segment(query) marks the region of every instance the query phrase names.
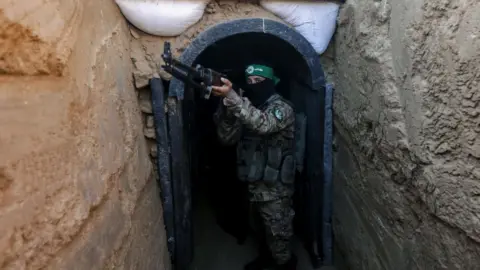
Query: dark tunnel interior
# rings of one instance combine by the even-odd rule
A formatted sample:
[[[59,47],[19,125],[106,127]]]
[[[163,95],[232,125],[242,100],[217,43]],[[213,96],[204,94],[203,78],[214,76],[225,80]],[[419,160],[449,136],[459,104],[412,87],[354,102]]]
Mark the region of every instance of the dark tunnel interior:
[[[188,123],[186,129],[192,177],[192,196],[193,202],[197,201],[199,196],[207,197],[208,206],[213,210],[216,223],[224,231],[234,237],[238,243],[243,243],[250,233],[249,218],[248,214],[249,208],[246,184],[236,180],[236,155],[235,146],[223,146],[217,139],[216,130],[213,120],[213,115],[219,104],[219,98],[213,96],[207,100],[202,97],[202,93],[193,89],[185,89],[184,109],[184,123]],[[213,44],[203,51],[193,64],[199,64],[227,75],[232,82],[241,88],[245,87],[245,75],[244,71],[247,65],[259,60],[269,63],[274,68],[276,75],[281,80],[277,86],[277,92],[293,103],[297,112],[302,110],[303,106],[302,91],[308,91],[308,84],[304,83],[310,81],[308,67],[303,58],[290,44],[274,36],[261,33],[248,33],[231,36]],[[198,205],[193,203],[193,212],[198,211]],[[297,210],[297,216],[303,214]]]
[[[247,206],[240,202],[246,201],[246,186],[236,180],[236,174],[235,170],[236,162],[235,146],[223,146],[218,142],[213,121],[213,115],[218,106],[219,99],[214,97],[208,100],[204,99],[195,91],[194,96],[189,99],[196,104],[191,103],[195,108],[195,120],[189,123],[195,123],[199,126],[193,128],[194,137],[197,141],[194,145],[199,147],[193,157],[198,157],[198,161],[192,160],[195,165],[192,175],[198,175],[194,188],[198,188],[201,184],[205,184],[212,205],[217,213],[218,221],[223,228],[237,237],[241,240],[246,233],[244,228],[248,227],[246,216]],[[248,33],[236,35],[222,40],[210,46],[196,59],[195,64],[200,64],[226,74],[230,80],[242,88],[245,87],[245,75],[244,71],[247,65],[259,60],[265,61],[271,65],[280,79],[277,90],[282,96],[292,101],[296,105],[300,102],[295,100],[292,92],[302,90],[297,84],[308,79],[304,76],[308,73],[308,69],[301,56],[291,45],[271,35],[259,33]]]

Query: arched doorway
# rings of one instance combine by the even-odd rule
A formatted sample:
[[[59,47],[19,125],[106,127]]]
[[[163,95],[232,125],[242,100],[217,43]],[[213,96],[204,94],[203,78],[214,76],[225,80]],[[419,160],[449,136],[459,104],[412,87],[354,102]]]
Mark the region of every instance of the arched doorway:
[[[301,111],[307,116],[306,149],[303,173],[298,176],[296,208],[297,214],[296,225],[301,237],[310,253],[314,264],[318,264],[323,255],[322,236],[322,229],[330,225],[322,223],[323,165],[324,126],[325,86],[324,74],[318,56],[307,40],[293,29],[279,22],[266,19],[242,19],[219,24],[201,33],[185,50],[179,60],[188,65],[208,62],[211,68],[222,69],[221,64],[229,61],[230,65],[242,67],[242,60],[249,59],[241,53],[258,51],[275,63],[276,68],[284,79],[284,94],[294,102],[297,111]],[[152,79],[153,98],[157,128],[163,129],[164,137],[159,143],[159,164],[165,222],[167,229],[169,250],[176,269],[186,269],[193,256],[192,247],[192,170],[197,152],[193,143],[195,135],[195,95],[193,90],[187,89],[181,81],[174,79],[169,84],[167,106],[167,116],[163,120],[163,97],[160,93],[161,83]],[[223,57],[212,57],[221,51]]]

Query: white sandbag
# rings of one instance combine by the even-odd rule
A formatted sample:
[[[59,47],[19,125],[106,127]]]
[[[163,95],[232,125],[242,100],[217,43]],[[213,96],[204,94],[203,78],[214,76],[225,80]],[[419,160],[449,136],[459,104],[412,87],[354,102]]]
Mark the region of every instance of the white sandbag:
[[[331,2],[315,1],[316,0],[306,1],[293,1],[271,0],[262,0],[260,2],[261,6],[290,24],[309,41],[317,53],[321,54],[326,50],[335,31],[336,25],[336,20],[339,9],[339,4]]]
[[[206,6],[209,0],[115,0],[121,11],[128,21],[138,28],[147,33],[152,35],[165,36],[176,36],[181,34],[188,28],[199,21],[202,17]]]

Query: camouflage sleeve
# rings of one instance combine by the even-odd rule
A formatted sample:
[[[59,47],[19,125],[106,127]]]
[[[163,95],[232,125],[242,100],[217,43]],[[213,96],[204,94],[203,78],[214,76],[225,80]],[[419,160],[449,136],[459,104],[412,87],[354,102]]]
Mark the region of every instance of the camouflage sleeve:
[[[227,111],[222,101],[214,115],[214,121],[217,127],[216,131],[218,136],[220,140],[223,144],[230,145],[236,143],[240,139],[241,133],[241,129],[242,125],[240,121],[233,115]]]
[[[255,108],[247,98],[242,98],[237,94],[235,92],[231,91],[228,96],[224,99],[224,103],[228,111],[234,114],[241,122],[243,124],[250,129],[262,135],[273,133],[280,131],[294,123],[294,113],[293,108],[283,101],[276,101],[269,105],[267,109],[263,111]]]

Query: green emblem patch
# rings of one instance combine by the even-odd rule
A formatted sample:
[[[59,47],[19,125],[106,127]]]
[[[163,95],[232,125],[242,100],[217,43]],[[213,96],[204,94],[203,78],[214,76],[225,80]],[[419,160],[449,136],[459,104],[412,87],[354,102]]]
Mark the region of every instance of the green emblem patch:
[[[284,115],[282,111],[280,109],[276,108],[274,111],[274,114],[277,119],[281,121],[283,120]]]

